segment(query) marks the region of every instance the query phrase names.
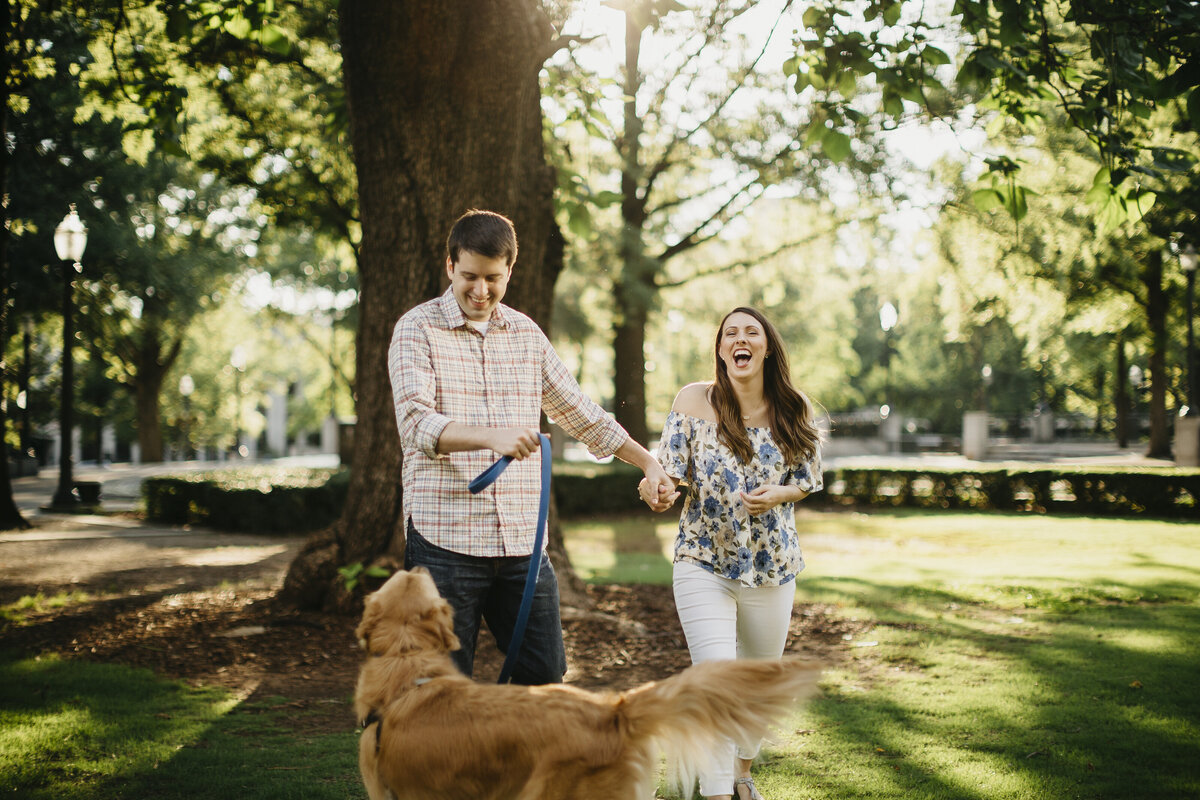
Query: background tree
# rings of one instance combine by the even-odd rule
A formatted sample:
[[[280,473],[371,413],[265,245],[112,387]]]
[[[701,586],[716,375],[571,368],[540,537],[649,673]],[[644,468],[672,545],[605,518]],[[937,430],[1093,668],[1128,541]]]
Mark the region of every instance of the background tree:
[[[586,155],[572,161],[576,172],[589,175],[600,205],[611,203],[616,213],[596,213],[590,243],[581,236],[573,245],[598,250],[590,259],[604,268],[596,277],[611,287],[614,407],[615,418],[638,440],[646,443],[646,368],[647,333],[662,290],[686,281],[689,269],[670,265],[698,258],[697,249],[718,240],[724,230],[754,207],[772,186],[788,183],[790,194],[812,198],[819,194],[830,161],[858,161],[862,167],[879,164],[866,136],[853,153],[847,139],[823,143],[825,158],[810,152],[795,134],[808,120],[808,111],[785,102],[774,46],[792,28],[791,3],[705,1],[686,8],[675,2],[639,0],[609,4],[622,13],[624,32],[621,64],[621,83],[591,81],[589,94],[576,89],[575,101],[585,106],[580,118],[587,140],[572,149]],[[811,234],[732,254],[726,264],[713,264],[709,270],[733,275],[760,260],[813,243]],[[576,69],[589,69],[581,55]]]

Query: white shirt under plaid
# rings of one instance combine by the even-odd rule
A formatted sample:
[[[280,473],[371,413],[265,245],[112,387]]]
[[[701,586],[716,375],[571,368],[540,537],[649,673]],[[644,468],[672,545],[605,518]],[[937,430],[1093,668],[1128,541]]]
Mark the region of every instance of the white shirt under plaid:
[[[538,428],[541,410],[571,436],[583,442],[597,459],[612,455],[628,440],[628,433],[606,412],[585,396],[540,329],[529,317],[501,303],[495,308],[484,335],[469,324],[449,289],[442,296],[414,307],[397,321],[389,349],[388,365],[403,453],[404,516],[429,543],[454,552],[480,557],[529,556],[534,544],[540,486],[540,456],[512,462],[496,482],[476,496],[468,493],[467,484],[496,460],[497,454],[487,449],[439,455],[436,451],[438,439],[451,421],[472,426]]]

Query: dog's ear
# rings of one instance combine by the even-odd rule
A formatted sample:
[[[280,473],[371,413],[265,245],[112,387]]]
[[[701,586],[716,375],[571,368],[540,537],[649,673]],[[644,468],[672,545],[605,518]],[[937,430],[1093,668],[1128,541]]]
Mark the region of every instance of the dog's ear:
[[[442,646],[448,651],[453,651],[461,648],[461,643],[454,631],[454,613],[449,603],[442,601],[435,609],[432,616],[437,628],[437,632],[441,637]]]
[[[371,594],[365,599],[363,616],[355,631],[355,635],[361,648],[365,650],[369,647],[370,634],[376,626],[379,615],[379,603],[375,595]]]

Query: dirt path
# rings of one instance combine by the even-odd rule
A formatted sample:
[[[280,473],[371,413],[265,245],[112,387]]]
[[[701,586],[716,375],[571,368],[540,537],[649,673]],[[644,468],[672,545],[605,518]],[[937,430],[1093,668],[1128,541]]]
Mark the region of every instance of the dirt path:
[[[131,516],[62,518],[29,531],[0,534],[0,607],[28,598],[43,598],[21,613],[21,623],[0,622],[0,649],[29,653],[55,652],[64,656],[140,666],[193,683],[224,686],[243,698],[278,696],[309,713],[291,716],[306,728],[345,730],[354,726],[349,704],[360,659],[353,632],[357,619],[284,608],[274,600],[289,563],[303,542],[302,537],[271,537],[147,526]],[[567,681],[584,687],[622,689],[678,672],[690,663],[669,587],[615,585],[589,588],[593,609],[563,609],[569,668]],[[861,624],[837,618],[828,607],[800,606],[794,616],[788,650],[831,661],[842,657],[845,635],[856,633]],[[502,658],[488,639],[480,642],[476,678],[494,681]]]

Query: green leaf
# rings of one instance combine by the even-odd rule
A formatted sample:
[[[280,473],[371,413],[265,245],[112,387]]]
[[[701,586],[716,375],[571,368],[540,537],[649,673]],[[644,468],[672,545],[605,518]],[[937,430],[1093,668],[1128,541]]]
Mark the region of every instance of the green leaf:
[[[929,46],[921,50],[922,56],[926,63],[934,66],[950,64],[952,59],[943,51],[937,47]]]
[[[1187,105],[1187,112],[1194,130],[1200,130],[1200,88],[1195,88],[1188,94]]]
[[[1009,214],[1014,220],[1019,222],[1028,212],[1026,197],[1027,190],[1023,186],[1013,183],[1005,193],[1004,205]]]
[[[570,209],[568,220],[568,228],[576,237],[586,240],[592,236],[594,230],[591,215],[586,205],[581,203],[573,205]]]
[[[1136,223],[1152,208],[1156,200],[1156,193],[1149,191],[1143,191],[1127,198],[1126,207],[1126,218],[1129,223]]]
[[[822,145],[824,151],[828,158],[835,163],[840,163],[850,156],[852,148],[852,141],[850,136],[839,131],[830,130],[823,138]]]
[[[261,43],[266,49],[281,55],[287,55],[290,51],[291,43],[285,31],[277,26],[270,24],[263,27],[260,36]]]
[[[889,26],[895,26],[899,21],[903,7],[902,2],[896,2],[884,10],[883,16],[885,25]]]
[[[596,193],[591,199],[593,204],[599,207],[608,207],[618,204],[622,201],[623,197],[620,192],[607,190]]]
[[[1098,232],[1102,234],[1117,228],[1126,220],[1128,216],[1125,204],[1117,194],[1111,193],[1105,201],[1098,207],[1097,224]]]
[[[177,138],[170,137],[161,139],[157,142],[157,146],[160,151],[169,155],[180,157],[186,157],[187,153]]]
[[[979,211],[986,212],[1004,205],[1004,198],[1000,192],[993,188],[987,188],[974,191],[971,196],[972,202]]]
[[[229,34],[239,39],[248,39],[252,31],[252,26],[249,20],[240,14],[225,21],[223,27]]]
[[[1152,113],[1152,109],[1144,103],[1137,101],[1130,101],[1127,106],[1129,111],[1136,117],[1143,119],[1149,119]]]
[[[903,115],[904,108],[902,99],[893,91],[886,91],[884,95],[882,103],[884,112],[893,117],[899,117]]]
[[[844,70],[838,80],[838,91],[845,99],[851,99],[857,94],[857,76],[852,70]]]

